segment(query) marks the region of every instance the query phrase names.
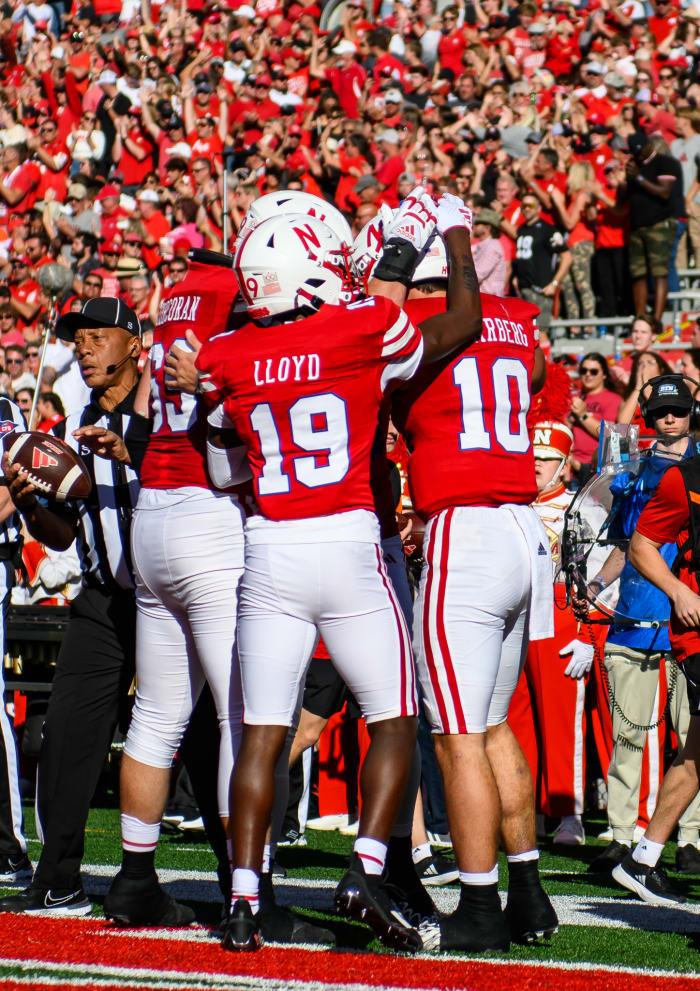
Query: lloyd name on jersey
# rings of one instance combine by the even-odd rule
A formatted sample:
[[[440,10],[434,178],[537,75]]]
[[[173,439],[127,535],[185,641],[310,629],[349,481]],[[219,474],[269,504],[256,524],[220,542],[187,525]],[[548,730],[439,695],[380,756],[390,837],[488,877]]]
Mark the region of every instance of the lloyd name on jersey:
[[[314,381],[319,379],[321,372],[321,359],[317,353],[285,356],[254,361],[254,372],[253,376],[255,385],[260,386],[287,382]]]

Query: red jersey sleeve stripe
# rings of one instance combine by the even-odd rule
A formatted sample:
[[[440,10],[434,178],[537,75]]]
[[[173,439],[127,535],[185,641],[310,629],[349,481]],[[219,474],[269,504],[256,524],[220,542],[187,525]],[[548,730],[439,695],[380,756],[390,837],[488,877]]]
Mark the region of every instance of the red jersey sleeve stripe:
[[[415,351],[420,345],[422,341],[422,336],[419,330],[409,322],[408,326],[405,330],[403,334],[390,344],[384,346],[382,352],[382,357],[386,359],[395,360],[400,357],[405,356]]]

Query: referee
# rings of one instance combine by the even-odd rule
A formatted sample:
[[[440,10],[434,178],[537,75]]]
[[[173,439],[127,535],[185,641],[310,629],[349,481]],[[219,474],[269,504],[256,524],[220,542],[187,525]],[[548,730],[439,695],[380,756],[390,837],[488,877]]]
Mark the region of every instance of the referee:
[[[0,884],[14,884],[30,880],[33,869],[27,855],[27,847],[22,828],[22,814],[16,746],[12,725],[4,704],[5,689],[2,660],[4,652],[4,629],[10,601],[11,591],[15,581],[15,568],[21,560],[22,541],[20,532],[21,522],[7,489],[1,489],[0,494],[0,784]],[[0,437],[16,430],[22,431],[26,429],[22,414],[16,405],[5,398],[0,398]]]
[[[138,472],[150,430],[150,421],[134,411],[139,378],[137,364],[141,349],[139,321],[134,312],[117,299],[105,297],[86,301],[81,312],[61,316],[55,329],[58,337],[75,343],[75,353],[83,379],[92,391],[88,406],[55,426],[53,432],[81,454],[94,484],[89,498],[70,504],[40,501],[26,474],[5,455],[2,462],[13,500],[32,536],[55,550],[66,550],[76,538],[83,574],[81,593],[70,604],[70,622],[58,656],[39,759],[37,805],[43,850],[31,884],[19,894],[0,900],[0,911],[37,912],[75,916],[88,915],[92,907],[81,886],[80,870],[88,811],[117,723],[128,718],[127,697],[134,669],[135,607],[129,545],[130,520],[139,490]]]

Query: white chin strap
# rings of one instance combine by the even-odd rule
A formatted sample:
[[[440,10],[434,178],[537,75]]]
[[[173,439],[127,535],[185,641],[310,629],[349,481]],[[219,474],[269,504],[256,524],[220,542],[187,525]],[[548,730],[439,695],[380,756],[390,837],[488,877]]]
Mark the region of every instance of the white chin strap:
[[[541,491],[545,492],[551,489],[557,485],[561,474],[566,463],[567,458],[562,457],[558,468],[555,474],[551,480],[544,487]]]

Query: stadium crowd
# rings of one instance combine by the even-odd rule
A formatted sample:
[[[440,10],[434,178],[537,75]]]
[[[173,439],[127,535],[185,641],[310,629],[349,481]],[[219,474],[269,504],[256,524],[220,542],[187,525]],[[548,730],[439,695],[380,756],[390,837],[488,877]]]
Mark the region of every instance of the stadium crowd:
[[[472,255],[481,293],[535,303],[543,346],[554,315],[580,321],[566,331],[571,338],[606,334],[591,320],[634,315],[627,356],[611,365],[604,354],[591,350],[568,373],[559,444],[540,444],[539,462],[554,464],[548,478],[537,478],[540,494],[586,483],[594,468],[603,421],[635,425],[653,437],[664,432],[653,414],[658,395],[644,391],[649,379],[676,371],[700,379],[700,327],[674,368],[656,348],[670,291],[680,289],[678,270],[700,266],[700,91],[696,79],[699,9],[665,0],[593,0],[581,6],[562,0],[437,4],[432,0],[368,4],[347,0],[332,31],[322,31],[318,4],[269,0],[240,4],[95,0],[90,4],[19,2],[3,5],[0,36],[0,389],[28,418],[38,391],[32,429],[49,431],[91,402],[69,335],[49,339],[44,366],[38,364],[53,309],[39,273],[54,261],[69,273],[57,307],[63,319],[96,300],[123,300],[142,324],[140,368],[146,366],[162,297],[188,278],[191,248],[229,252],[247,211],[264,194],[304,191],[335,205],[357,236],[385,207],[396,208],[418,184],[435,199],[452,193],[473,211]],[[667,690],[679,738],[688,731],[688,700],[676,683],[667,636],[608,638],[604,666],[592,662],[604,643],[591,635],[584,644],[575,627],[556,638],[561,709],[571,731],[571,752],[537,723],[556,706],[538,677],[551,656],[531,653],[513,705],[512,723],[533,772],[540,816],[548,815],[558,844],[584,844],[585,683],[602,774],[614,782],[608,847],[591,869],[609,872],[623,861],[652,816],[663,772],[665,729],[633,740],[611,712],[610,692],[625,705],[640,685],[620,674],[635,663],[646,671],[645,702],[633,723],[656,730]],[[459,873],[429,845],[450,843],[438,772],[429,777],[430,745],[423,752],[425,786],[435,803],[414,838],[413,858],[421,881],[445,884]],[[681,821],[679,871],[700,874],[700,814],[693,804]],[[686,385],[676,407],[689,415],[684,435],[700,426]],[[395,434],[386,450],[405,478],[406,449]],[[286,840],[298,843],[304,822],[290,822]],[[76,584],[76,557],[60,575]],[[52,598],[59,586],[41,590],[30,601]],[[654,598],[649,621],[668,606]],[[680,457],[696,453],[685,441]]]

